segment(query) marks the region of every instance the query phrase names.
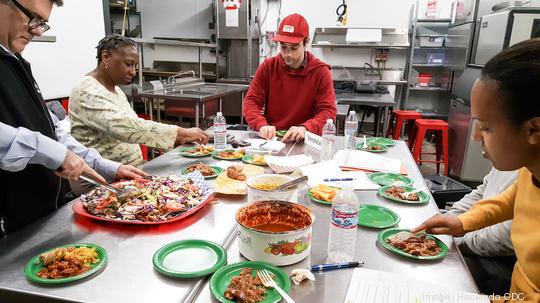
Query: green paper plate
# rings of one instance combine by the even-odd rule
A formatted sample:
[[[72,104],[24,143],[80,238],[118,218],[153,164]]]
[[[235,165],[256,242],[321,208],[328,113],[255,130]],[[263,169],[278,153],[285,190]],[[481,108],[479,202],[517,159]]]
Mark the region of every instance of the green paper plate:
[[[312,195],[311,190],[308,190],[307,193],[307,197],[313,201],[319,203],[328,205],[332,205],[332,202],[327,201],[316,198]],[[331,187],[340,189],[340,188],[332,186]]]
[[[250,164],[261,166],[267,166],[266,162],[265,164],[262,164],[254,162],[253,161],[253,155],[245,155],[242,159],[243,162]]]
[[[189,278],[205,276],[214,272],[227,263],[227,253],[222,247],[215,243],[209,241],[192,239],[193,240],[183,240],[170,243],[162,247],[154,254],[153,259],[154,268],[159,272],[165,275],[184,278]]]
[[[277,129],[276,134],[278,137],[283,137],[288,131],[289,130],[278,130]]]
[[[218,153],[223,152],[231,151],[235,151],[235,150],[229,149],[225,150],[215,151],[212,155],[214,158],[222,160],[231,161],[243,159],[244,155],[240,156],[241,157],[231,158],[224,158],[217,155]]]
[[[439,254],[432,256],[417,256],[410,254],[387,243],[385,240],[397,233],[401,231],[410,231],[409,229],[397,228],[390,228],[392,229],[387,229],[380,232],[377,239],[379,243],[385,248],[394,253],[399,255],[414,259],[423,260],[435,260],[444,258],[448,252],[448,248],[441,240],[436,237],[428,234],[426,238],[435,240],[437,245],[441,248],[441,252]]]
[[[371,137],[366,139],[366,143],[369,144],[374,144],[381,145],[392,146],[396,143],[391,139],[382,137]]]
[[[213,174],[209,176],[204,176],[203,175],[204,179],[208,179],[217,177],[220,173],[222,173],[224,169],[220,167],[216,166],[209,166],[212,168],[213,172]],[[187,171],[187,167],[186,167],[181,170],[181,173],[184,175],[188,173]]]
[[[256,261],[246,261],[228,265],[223,267],[213,274],[210,280],[210,291],[217,300],[221,302],[233,303],[235,302],[229,300],[224,297],[224,293],[228,286],[232,277],[239,275],[243,268],[251,268],[255,270],[260,269],[265,269],[272,273],[277,284],[288,294],[291,286],[289,278],[285,272],[278,268],[268,263]],[[272,288],[267,288],[264,300],[260,303],[276,303],[281,301],[282,299],[278,292]]]
[[[211,156],[212,154],[213,153],[205,154],[206,155],[198,154],[190,154],[185,152],[191,150],[192,150],[196,148],[197,147],[188,147],[184,148],[181,148],[179,152],[181,156],[193,158],[197,158]]]
[[[386,194],[385,191],[391,187],[393,186],[382,186],[378,191],[379,195],[380,195],[385,198],[393,201],[408,204],[423,204],[428,203],[430,199],[429,195],[426,192],[422,191],[416,193],[419,197],[419,201],[409,201],[396,198]],[[396,187],[404,188],[406,192],[416,190],[415,188],[408,186],[398,186]]]
[[[358,225],[361,226],[373,228],[388,228],[398,224],[400,221],[400,216],[391,210],[387,208],[381,206],[368,204],[361,204],[359,210],[358,221]]]
[[[376,153],[380,153],[385,152],[388,150],[388,146],[379,144],[374,144],[368,143],[368,148],[365,149],[361,146],[363,145],[362,143],[357,145],[357,149],[369,152]],[[376,146],[382,149],[379,150],[374,150],[368,149],[373,146]]]
[[[82,279],[93,274],[98,271],[105,266],[108,257],[105,249],[99,246],[94,244],[82,243],[77,243],[75,244],[69,244],[57,247],[50,250],[45,251],[44,253],[62,247],[64,248],[73,246],[78,247],[84,247],[95,248],[98,254],[99,262],[95,264],[90,265],[91,269],[85,272],[73,277],[57,279],[47,279],[38,277],[37,273],[44,268],[39,261],[39,257],[41,254],[34,257],[25,265],[24,271],[25,277],[29,280],[37,283],[46,284],[59,284],[66,283]]]
[[[368,174],[368,178],[372,181],[376,183],[381,186],[386,186],[391,185],[395,182],[397,183],[393,185],[402,186],[408,186],[414,183],[414,181],[408,177],[400,175],[401,174],[391,173],[379,172],[376,172]]]

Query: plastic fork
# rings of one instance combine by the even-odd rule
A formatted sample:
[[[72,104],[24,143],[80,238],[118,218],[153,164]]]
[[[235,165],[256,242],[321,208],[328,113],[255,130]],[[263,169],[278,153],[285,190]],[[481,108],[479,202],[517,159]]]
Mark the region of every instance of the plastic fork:
[[[366,140],[366,136],[364,134],[363,137],[363,142],[362,147],[363,149],[367,149],[368,147]]]
[[[260,279],[264,286],[274,288],[281,296],[286,302],[291,303],[295,303],[295,301],[282,289],[279,286],[273,279],[270,273],[265,269],[261,269],[256,271]]]

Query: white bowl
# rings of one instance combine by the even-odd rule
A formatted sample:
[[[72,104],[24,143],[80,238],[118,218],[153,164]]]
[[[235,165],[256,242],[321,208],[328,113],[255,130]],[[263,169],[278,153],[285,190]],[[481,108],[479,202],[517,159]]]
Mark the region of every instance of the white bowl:
[[[258,201],[265,200],[276,200],[287,201],[297,203],[298,199],[298,185],[289,190],[285,191],[268,191],[257,189],[252,185],[267,183],[274,183],[280,185],[290,181],[294,180],[294,178],[286,175],[272,174],[263,174],[259,175],[253,176],[247,179],[248,193],[248,202]]]
[[[252,261],[264,261],[279,266],[289,265],[299,262],[304,259],[310,254],[312,234],[312,226],[315,218],[311,213],[308,208],[302,205],[284,201],[259,201],[247,204],[239,209],[236,214],[236,219],[238,223],[238,239],[239,251],[243,256]],[[267,231],[258,229],[257,227],[266,224],[275,224],[277,223],[286,223],[291,226],[298,226],[289,231]]]

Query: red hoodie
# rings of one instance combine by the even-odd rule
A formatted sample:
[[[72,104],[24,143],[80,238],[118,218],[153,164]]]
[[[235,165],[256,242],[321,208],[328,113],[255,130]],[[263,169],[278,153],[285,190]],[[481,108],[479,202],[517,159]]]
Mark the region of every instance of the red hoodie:
[[[309,131],[320,135],[327,119],[336,119],[336,102],[330,66],[317,58],[310,52],[306,52],[307,60],[306,67],[295,70],[287,67],[280,54],[265,60],[258,68],[244,100],[243,115],[251,128],[257,130],[266,125],[275,126],[277,130],[285,130],[293,126],[305,126]],[[262,114],[266,102],[267,105],[266,113]]]

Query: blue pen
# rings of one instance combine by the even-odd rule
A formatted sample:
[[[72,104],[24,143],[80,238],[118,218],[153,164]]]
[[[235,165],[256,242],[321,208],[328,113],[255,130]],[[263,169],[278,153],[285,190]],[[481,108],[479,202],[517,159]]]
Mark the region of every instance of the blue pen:
[[[356,179],[353,178],[327,178],[322,180],[325,182],[329,182],[342,181],[352,181]]]
[[[346,268],[352,268],[356,267],[363,266],[364,262],[354,261],[352,262],[341,263],[331,264],[324,264],[314,265],[310,267],[311,272],[312,271],[323,271],[335,269]]]

